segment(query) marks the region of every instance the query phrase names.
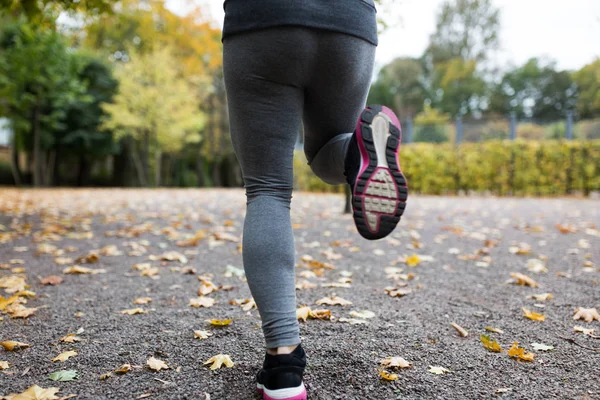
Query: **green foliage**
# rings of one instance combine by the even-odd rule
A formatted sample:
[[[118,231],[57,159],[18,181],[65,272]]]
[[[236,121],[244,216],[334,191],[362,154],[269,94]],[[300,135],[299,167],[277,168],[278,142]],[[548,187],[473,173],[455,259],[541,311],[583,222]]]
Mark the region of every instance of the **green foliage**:
[[[29,22],[37,25],[44,24],[53,25],[61,12],[73,13],[82,12],[89,16],[98,15],[111,11],[111,6],[114,1],[110,0],[3,0],[0,4],[0,14],[6,14],[19,17],[21,16],[26,17]]]
[[[464,60],[460,58],[455,58],[450,60],[436,64],[434,72],[434,87],[439,88],[441,95],[434,98],[433,105],[443,111],[455,116],[478,112],[481,106],[479,99],[485,94],[486,88],[486,83],[477,70],[477,62],[474,60]]]
[[[580,116],[584,118],[589,118],[600,117],[600,58],[598,58],[593,62],[585,66],[573,74],[573,78],[578,87],[579,93],[579,98],[577,104],[577,110]]]

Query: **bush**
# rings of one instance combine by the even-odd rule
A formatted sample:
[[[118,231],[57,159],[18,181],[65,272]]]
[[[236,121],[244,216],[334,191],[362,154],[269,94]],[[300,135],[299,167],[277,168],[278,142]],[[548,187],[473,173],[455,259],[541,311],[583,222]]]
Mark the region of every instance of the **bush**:
[[[445,131],[445,127],[441,125],[435,125],[430,124],[422,126],[416,126],[413,142],[441,143],[448,141],[448,136]]]

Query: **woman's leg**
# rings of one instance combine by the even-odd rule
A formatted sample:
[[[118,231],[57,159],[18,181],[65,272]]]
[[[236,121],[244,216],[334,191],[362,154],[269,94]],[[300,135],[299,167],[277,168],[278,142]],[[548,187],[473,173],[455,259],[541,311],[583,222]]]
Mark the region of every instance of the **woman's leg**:
[[[293,153],[301,123],[304,95],[303,85],[306,66],[310,58],[305,51],[311,42],[310,36],[300,29],[268,29],[234,36],[224,41],[224,74],[228,99],[232,142],[243,173],[247,198],[247,210],[243,234],[243,261],[248,283],[260,314],[267,348],[272,349],[300,344],[299,329],[296,317],[295,268],[295,251],[293,233],[290,218],[290,206],[293,184]]]

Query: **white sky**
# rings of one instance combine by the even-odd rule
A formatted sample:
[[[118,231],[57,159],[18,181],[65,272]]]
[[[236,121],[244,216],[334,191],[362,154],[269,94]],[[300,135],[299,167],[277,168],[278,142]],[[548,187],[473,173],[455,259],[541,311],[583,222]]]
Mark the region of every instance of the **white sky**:
[[[494,4],[501,9],[501,43],[502,49],[497,59],[499,66],[505,66],[509,63],[521,64],[530,58],[536,56],[549,57],[556,60],[560,69],[578,69],[600,55],[600,0],[493,0]],[[435,16],[443,0],[387,0],[393,3],[393,13],[402,16],[398,27],[389,30],[380,36],[380,43],[377,53],[377,65],[381,66],[397,57],[404,56],[418,57],[422,54],[428,43],[429,36],[435,29]],[[217,23],[222,27],[223,15],[223,0],[191,0],[207,5]],[[176,12],[185,9],[184,4],[190,0],[167,0],[169,8]]]

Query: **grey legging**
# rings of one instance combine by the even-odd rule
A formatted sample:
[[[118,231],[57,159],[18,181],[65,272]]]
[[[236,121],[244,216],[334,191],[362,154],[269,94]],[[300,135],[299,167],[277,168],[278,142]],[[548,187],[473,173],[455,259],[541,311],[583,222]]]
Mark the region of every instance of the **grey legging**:
[[[312,170],[324,181],[331,184],[345,183],[344,160],[349,141],[359,115],[365,104],[372,75],[376,47],[364,40],[340,33],[300,27],[280,27],[240,34],[224,39],[224,74],[229,107],[231,137],[236,154],[241,166],[247,197],[247,210],[243,233],[243,262],[249,287],[259,310],[267,348],[290,346],[300,343],[298,322],[296,316],[295,271],[295,248],[290,216],[290,206],[293,184],[293,154],[297,136],[304,125],[305,152]]]

